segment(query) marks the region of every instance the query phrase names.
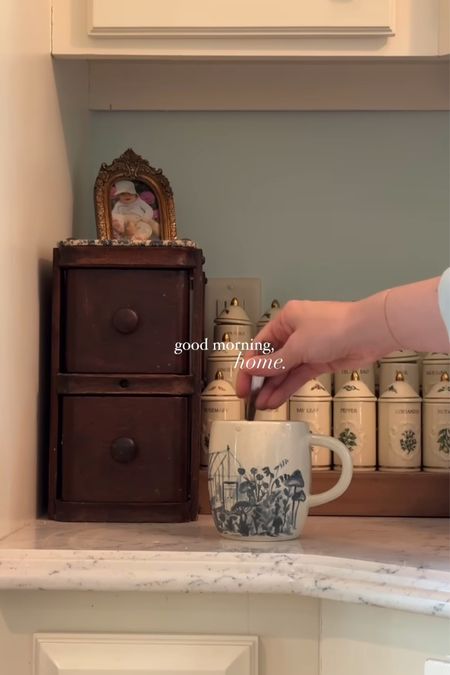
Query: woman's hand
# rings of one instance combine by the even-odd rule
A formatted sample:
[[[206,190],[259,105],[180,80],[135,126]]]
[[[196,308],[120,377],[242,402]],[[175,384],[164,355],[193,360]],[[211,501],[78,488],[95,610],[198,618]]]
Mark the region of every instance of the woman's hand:
[[[282,369],[267,367],[245,368],[239,372],[237,383],[237,394],[241,397],[248,396],[252,374],[268,377],[256,401],[257,408],[276,408],[306,382],[322,373],[347,368],[356,368],[371,363],[380,357],[396,349],[398,345],[386,326],[384,312],[385,291],[365,300],[354,302],[327,302],[289,301],[270,323],[259,332],[254,341],[271,343],[276,351],[269,356],[273,363],[277,359],[282,359]],[[247,359],[252,355],[248,352]]]

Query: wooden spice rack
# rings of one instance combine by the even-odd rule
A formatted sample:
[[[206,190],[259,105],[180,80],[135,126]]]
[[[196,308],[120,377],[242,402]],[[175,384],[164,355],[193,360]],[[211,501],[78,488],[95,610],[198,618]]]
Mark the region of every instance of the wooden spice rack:
[[[311,515],[335,516],[419,517],[450,517],[450,472],[398,471],[393,472],[379,471],[371,472],[354,472],[350,486],[341,497],[329,503],[311,510]],[[313,471],[312,488],[313,493],[325,491],[335,484],[339,476],[339,471],[332,470],[328,471]],[[200,514],[211,513],[208,492],[207,469],[200,469]]]

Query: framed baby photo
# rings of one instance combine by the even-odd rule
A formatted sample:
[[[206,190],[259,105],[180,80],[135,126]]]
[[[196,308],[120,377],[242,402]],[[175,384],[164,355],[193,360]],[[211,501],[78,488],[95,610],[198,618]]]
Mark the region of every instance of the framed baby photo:
[[[116,240],[132,243],[140,243],[163,240],[173,240],[177,238],[173,193],[169,182],[160,169],[155,169],[144,159],[129,148],[109,165],[103,163],[95,181],[94,194],[97,234],[99,239]]]

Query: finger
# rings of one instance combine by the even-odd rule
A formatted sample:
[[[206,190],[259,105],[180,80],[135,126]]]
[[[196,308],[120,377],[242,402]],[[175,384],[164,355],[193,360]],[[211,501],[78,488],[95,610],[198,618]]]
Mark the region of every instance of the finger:
[[[283,403],[302,386],[308,381],[312,379],[318,374],[316,368],[307,364],[303,364],[291,371],[290,371],[286,378],[274,389],[268,392],[268,395],[265,401],[265,407],[271,409],[277,408]],[[258,406],[259,401],[257,401]]]
[[[253,339],[253,342],[265,343],[279,348],[284,345],[295,329],[286,319],[286,313],[283,309],[279,314],[261,329]]]
[[[285,332],[281,330],[280,323],[277,316],[263,327],[257,334],[253,340],[253,342],[278,342],[281,338],[284,342],[282,334]]]
[[[244,360],[253,356],[257,357],[258,353],[254,350],[249,350],[244,353],[240,352],[240,357],[236,362],[235,366],[239,371],[237,376],[235,389],[237,396],[241,398],[245,398],[249,396],[251,384],[251,373],[246,372],[243,367]]]
[[[244,370],[251,375],[255,375],[269,377],[275,377],[281,375],[281,371],[290,370],[298,365],[301,360],[299,352],[292,335],[280,349],[267,355],[255,354],[246,358],[244,365]]]
[[[257,407],[261,409],[268,407],[267,402],[274,391],[276,391],[289,376],[293,371],[297,372],[300,367],[303,366],[305,374],[310,373],[310,380],[324,373],[330,372],[332,369],[329,363],[315,363],[313,364],[302,364],[290,371],[286,371],[276,377],[273,377],[267,380],[262,388],[257,400]],[[309,371],[306,370],[306,365],[308,365]],[[302,382],[303,385],[306,382]]]
[[[272,358],[272,353],[266,354],[262,354],[261,352],[254,350],[248,350],[242,358],[242,362],[240,358],[239,361],[239,371],[237,377],[235,390],[238,397],[242,398],[246,398],[249,394],[251,386],[251,377],[256,374],[254,367],[250,370],[245,368],[245,364],[249,359],[253,358],[257,360],[261,359]],[[266,341],[255,338],[252,343],[260,342],[265,343]],[[244,366],[241,364],[244,363]]]
[[[279,388],[289,375],[289,371],[285,371],[281,375],[271,378],[266,379],[262,388],[256,400],[256,407],[259,409],[266,409],[267,407],[266,403],[274,392]]]
[[[298,387],[302,386],[305,382],[316,377],[325,372],[329,372],[330,370],[329,364],[323,363],[319,363],[317,364],[303,364],[279,377],[267,380],[265,385],[261,391],[257,401],[257,407],[272,407],[268,405],[270,397],[281,387],[282,387],[291,374],[302,373],[302,380]],[[295,388],[289,395],[295,392]],[[304,377],[308,377],[305,381]]]
[[[243,398],[247,398],[250,392],[251,382],[251,375],[243,370],[239,370],[236,382],[236,393],[238,397]]]

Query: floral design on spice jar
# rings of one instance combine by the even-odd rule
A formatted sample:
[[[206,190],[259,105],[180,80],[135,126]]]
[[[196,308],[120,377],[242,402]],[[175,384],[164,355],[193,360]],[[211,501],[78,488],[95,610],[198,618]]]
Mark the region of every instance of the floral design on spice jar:
[[[438,433],[438,440],[439,450],[442,454],[446,455],[450,454],[450,428],[441,428]]]
[[[417,446],[417,441],[415,432],[410,429],[404,431],[400,439],[400,445],[402,449],[408,456],[413,453]]]
[[[323,385],[318,382],[318,383],[311,386],[311,391],[317,390],[322,391],[326,391],[326,389]]]
[[[284,534],[292,534],[296,528],[300,504],[306,501],[302,472],[298,469],[287,474],[289,459],[284,459],[272,469],[268,466],[246,468],[238,465],[236,473],[229,468],[236,466],[234,457],[229,445],[224,452],[210,454],[210,463],[215,464],[215,455],[224,457],[210,477],[213,486],[211,503],[213,515],[217,529],[222,533],[234,533],[243,536],[265,535],[274,537]],[[226,459],[232,457],[231,463]]]
[[[351,431],[347,426],[339,435],[338,439],[347,447],[350,452],[357,446],[357,438],[356,434]]]
[[[396,425],[389,426],[389,443],[391,449],[397,457],[401,457],[407,463],[415,461],[420,454],[420,426],[416,425],[407,420]]]

